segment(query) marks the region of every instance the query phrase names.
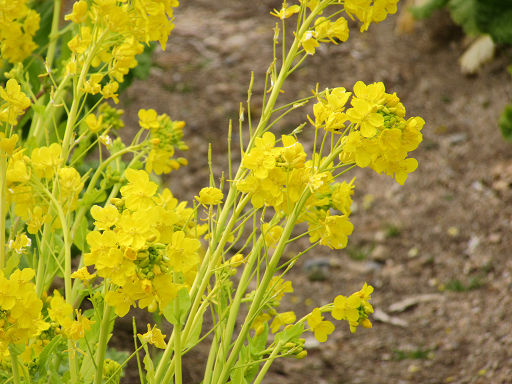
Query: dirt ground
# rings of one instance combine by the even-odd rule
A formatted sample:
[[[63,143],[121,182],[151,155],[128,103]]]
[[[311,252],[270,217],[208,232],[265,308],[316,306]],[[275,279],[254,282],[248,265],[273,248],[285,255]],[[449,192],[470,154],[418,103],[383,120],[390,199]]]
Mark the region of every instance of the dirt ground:
[[[511,97],[511,80],[505,67],[512,63],[512,48],[499,47],[495,59],[472,78],[461,75],[457,61],[468,44],[460,29],[441,11],[428,20],[417,23],[414,32],[404,35],[395,33],[397,16],[392,16],[363,35],[353,28],[348,43],[322,47],[287,83],[283,100],[290,100],[308,95],[318,81],[320,88],[340,86],[351,88],[358,79],[366,82],[383,81],[388,91],[397,92],[407,109],[407,116],[421,116],[426,120],[423,143],[414,154],[420,165],[402,187],[389,178],[367,170],[356,170],[356,206],[352,218],[355,228],[346,250],[318,249],[306,256],[291,275],[295,290],[290,307],[303,314],[314,306],[325,304],[340,293],[347,294],[359,289],[365,281],[375,287],[373,329],[361,329],[352,335],[344,323],[321,347],[308,338],[308,357],[304,360],[282,360],[276,363],[265,382],[285,384],[301,382],[326,383],[512,383],[512,144],[504,141],[497,126],[498,115]],[[190,165],[172,174],[167,182],[178,198],[189,199],[208,183],[207,154],[209,141],[213,147],[214,169],[217,175],[226,167],[227,124],[230,117],[237,123],[239,103],[245,100],[251,70],[255,74],[253,118],[257,118],[265,71],[272,58],[271,45],[275,20],[268,11],[280,5],[280,1],[188,0],[176,12],[176,25],[165,51],[156,51],[149,81],[136,83],[121,97],[128,121],[136,125],[138,108],[154,108],[160,113],[167,112],[173,119],[187,121],[186,140],[192,149],[186,154]],[[187,383],[199,383],[203,359],[191,356],[187,369]],[[305,119],[305,112],[292,115],[278,127],[278,132],[289,132]],[[311,273],[311,266],[326,264],[320,273]],[[127,375],[123,382],[131,384],[131,376]],[[311,132],[305,132],[305,140],[311,137]]]

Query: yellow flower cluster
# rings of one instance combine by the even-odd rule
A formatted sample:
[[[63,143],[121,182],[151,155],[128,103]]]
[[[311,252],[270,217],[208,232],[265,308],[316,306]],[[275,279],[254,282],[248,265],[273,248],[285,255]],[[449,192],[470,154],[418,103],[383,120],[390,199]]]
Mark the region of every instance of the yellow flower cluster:
[[[313,28],[305,32],[301,37],[300,43],[302,47],[307,54],[313,55],[321,42],[331,42],[336,44],[340,42],[345,42],[349,36],[349,30],[347,21],[343,16],[334,21],[323,16],[316,19]],[[338,0],[337,3],[343,5],[345,13],[353,20],[355,16],[362,24],[360,30],[362,32],[366,31],[372,22],[377,23],[382,21],[390,14],[396,13],[398,0]],[[297,5],[288,6],[285,0],[280,11],[275,10],[270,14],[283,20],[290,17],[294,14],[300,12],[300,7]],[[328,2],[317,0],[299,0],[313,12],[318,7],[325,7]]]
[[[128,183],[120,190],[122,198],[114,200],[115,205],[109,204],[104,207],[93,206],[90,211],[97,229],[88,234],[86,239],[90,247],[90,253],[84,255],[85,266],[94,265],[98,276],[109,279],[115,285],[106,295],[106,302],[115,308],[116,315],[123,317],[137,302],[139,307],[154,311],[158,308],[163,309],[175,296],[182,287],[189,287],[195,276],[200,259],[200,243],[196,236],[202,235],[202,228],[194,226],[190,219],[194,211],[176,200],[168,188],[156,195],[158,185],[150,181],[146,171],[129,169],[125,173]]]
[[[396,13],[398,0],[343,0],[345,10],[348,15],[352,17],[352,14],[363,23],[360,29],[361,32],[366,31],[371,23],[373,22],[377,23],[385,20],[388,14],[392,14]]]
[[[26,344],[32,338],[36,337],[43,331],[49,328],[49,324],[43,321],[41,311],[44,303],[40,300],[35,291],[35,286],[31,281],[35,274],[33,269],[28,268],[21,270],[15,270],[8,279],[5,277],[2,271],[0,271],[0,357],[6,354],[9,344]]]
[[[421,130],[425,121],[419,117],[412,117],[405,121],[405,108],[395,93],[391,94],[386,93],[383,83],[379,82],[367,85],[359,81],[354,85],[353,93],[346,91],[343,87],[327,91],[314,107],[315,125],[317,129],[321,128],[334,133],[344,133],[350,128],[348,135],[343,138],[343,149],[339,160],[346,164],[353,163],[360,167],[370,167],[378,173],[384,173],[394,177],[399,184],[404,184],[408,174],[417,169],[418,163],[414,158],[407,158],[408,152],[415,150],[422,140]],[[346,104],[351,96],[350,108],[346,109]]]
[[[141,109],[138,113],[140,127],[146,129],[150,130],[150,136],[151,149],[147,157],[145,167],[146,171],[150,173],[153,172],[158,175],[168,173],[179,168],[179,167],[187,164],[186,158],[173,158],[176,148],[182,151],[188,150],[188,146],[183,142],[183,129],[186,123],[182,121],[172,121],[167,114],[158,115],[154,109],[145,110]]]
[[[306,161],[306,154],[302,145],[291,136],[282,135],[282,147],[275,147],[275,137],[271,132],[267,132],[260,138],[256,138],[254,147],[243,157],[242,166],[250,170],[249,174],[243,179],[236,183],[238,190],[247,193],[251,196],[252,205],[257,208],[266,205],[272,206],[278,212],[289,213],[294,206],[299,200],[305,190],[309,189],[312,193],[306,202],[304,211],[297,222],[308,222],[311,242],[319,241],[323,245],[338,249],[346,246],[348,237],[352,233],[353,227],[348,218],[352,202],[351,198],[353,186],[346,183],[334,183],[332,174],[327,171],[319,172],[314,164],[318,164],[318,159]],[[340,211],[343,215],[335,215],[331,214],[331,208]]]
[[[170,33],[173,28],[173,9],[179,5],[178,0],[144,0],[130,1],[102,0],[91,2],[80,0],[74,3],[72,12],[64,18],[71,21],[79,27],[79,32],[67,44],[73,54],[67,65],[67,73],[76,74],[80,72],[88,57],[92,57],[91,65],[96,68],[106,68],[106,70],[90,74],[83,85],[84,91],[90,94],[100,93],[106,98],[112,98],[116,102],[119,83],[124,81],[124,76],[138,64],[135,56],[143,52],[145,44],[154,41],[159,41],[164,51]]]
[[[344,320],[348,321],[351,332],[355,332],[358,325],[361,325],[366,328],[371,328],[372,324],[368,318],[369,314],[373,313],[373,308],[369,302],[373,288],[365,283],[363,287],[360,291],[354,293],[348,297],[340,295],[335,298],[331,312],[332,317],[337,320]],[[311,331],[314,332],[315,338],[320,342],[325,342],[329,334],[333,332],[335,328],[334,324],[323,317],[319,308],[315,308],[307,317],[307,321]]]
[[[91,326],[94,322],[85,317],[77,309],[76,314],[76,320],[73,319],[73,307],[65,301],[58,291],[55,291],[53,296],[50,301],[50,305],[48,312],[50,319],[56,322],[61,328],[62,333],[68,338],[72,340],[78,340],[84,338],[85,332],[86,331],[90,330]]]
[[[2,58],[12,63],[20,62],[30,55],[37,46],[32,39],[39,28],[40,21],[40,17],[38,13],[27,6],[28,0],[0,0],[0,51]]]
[[[84,183],[78,171],[72,167],[61,167],[61,145],[54,143],[47,147],[40,147],[33,150],[30,157],[24,155],[24,150],[19,150],[9,157],[6,175],[8,195],[7,200],[11,203],[15,203],[14,213],[27,223],[29,233],[35,234],[44,223],[51,223],[53,219],[50,214],[48,198],[34,186],[34,179],[45,183],[54,180],[59,185],[57,199],[65,213],[73,211],[77,208],[79,195],[83,188]],[[61,222],[57,221],[52,224],[58,228]]]
[[[21,88],[17,81],[13,79],[9,79],[6,84],[5,89],[0,86],[0,97],[4,102],[0,102],[0,122],[4,122],[11,125],[16,125],[18,117],[23,114],[25,110],[31,105],[30,99],[21,91]]]

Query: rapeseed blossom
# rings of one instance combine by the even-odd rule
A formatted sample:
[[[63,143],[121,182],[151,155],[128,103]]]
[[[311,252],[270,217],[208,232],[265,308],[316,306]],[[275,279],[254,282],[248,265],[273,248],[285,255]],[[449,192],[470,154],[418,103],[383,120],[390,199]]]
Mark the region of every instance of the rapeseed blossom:
[[[181,287],[189,287],[194,278],[200,259],[200,243],[195,234],[201,235],[202,231],[194,231],[188,224],[191,211],[182,204],[178,204],[168,189],[156,196],[157,185],[149,180],[149,175],[143,170],[128,169],[125,173],[128,183],[120,189],[122,197],[115,205],[109,204],[104,207],[94,206],[90,209],[97,229],[89,233],[86,238],[91,252],[84,255],[85,265],[94,265],[98,276],[110,279],[116,287],[106,294],[106,302],[115,308],[116,314],[121,317],[127,314],[131,306],[137,305],[141,308],[149,307],[150,310],[163,309],[175,296]]]
[[[315,308],[307,317],[307,322],[310,328],[314,333],[315,338],[320,342],[326,342],[329,334],[330,334],[335,330],[335,326],[329,321],[323,319],[323,317],[319,308]]]
[[[35,337],[45,330],[49,328],[50,324],[44,321],[41,312],[44,304],[35,292],[35,286],[31,281],[35,274],[35,270],[28,268],[22,270],[16,269],[7,279],[2,271],[0,271],[0,356],[3,356],[7,350],[9,344],[26,344],[30,339]]]

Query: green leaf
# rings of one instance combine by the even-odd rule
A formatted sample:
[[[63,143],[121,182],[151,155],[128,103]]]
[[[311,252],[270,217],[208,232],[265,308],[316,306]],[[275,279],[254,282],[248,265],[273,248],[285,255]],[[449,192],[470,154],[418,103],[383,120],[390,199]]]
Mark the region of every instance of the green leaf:
[[[145,367],[146,375],[146,379],[148,384],[155,384],[155,372],[153,363],[148,351],[147,348],[143,348],[146,350],[146,354],[143,359],[143,362]]]
[[[11,254],[7,260],[6,264],[3,269],[4,275],[9,277],[11,273],[19,266],[20,262],[20,255],[15,252],[13,253],[11,253]]]
[[[181,327],[185,322],[191,303],[190,297],[187,289],[182,287],[178,292],[176,297],[164,308],[163,312],[164,316],[171,324]]]
[[[275,335],[275,341],[284,344],[294,339],[296,339],[304,333],[304,323],[297,323],[292,326],[289,326],[285,328],[282,332],[280,332]]]
[[[481,32],[489,34],[495,42],[512,44],[512,0],[476,0],[476,13],[475,18],[477,26]]]
[[[448,0],[429,0],[424,4],[420,6],[414,6],[408,9],[411,14],[412,14],[415,19],[425,19],[430,17],[435,10],[443,8],[448,2]]]
[[[255,337],[249,339],[249,345],[250,351],[252,355],[257,355],[264,350],[265,350],[269,331],[269,327],[267,323],[265,323],[265,327],[263,331],[258,335],[253,336]]]
[[[88,232],[89,228],[88,227],[88,221],[87,219],[84,215],[81,219],[74,236],[73,240],[73,244],[82,252],[84,251],[86,243],[86,236]]]
[[[58,344],[62,341],[62,337],[60,335],[56,335],[42,350],[38,357],[38,374],[42,377],[47,376],[48,369],[47,364],[48,359],[52,356],[54,351]]]
[[[512,106],[510,103],[508,106],[507,104],[499,119],[499,127],[503,136],[506,140],[512,140]]]
[[[448,4],[448,9],[449,7],[451,17],[455,23],[459,25],[463,28],[465,33],[469,35],[477,35],[481,33],[477,25],[476,18],[478,12],[477,5],[477,0],[450,0]]]

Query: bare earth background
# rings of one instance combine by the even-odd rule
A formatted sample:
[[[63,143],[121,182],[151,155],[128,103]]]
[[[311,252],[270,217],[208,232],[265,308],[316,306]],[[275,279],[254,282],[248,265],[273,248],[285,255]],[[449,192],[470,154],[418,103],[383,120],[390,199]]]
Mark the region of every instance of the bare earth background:
[[[397,16],[391,16],[362,35],[354,24],[348,42],[339,46],[322,46],[286,84],[283,102],[309,95],[318,81],[320,88],[342,86],[350,89],[358,79],[367,82],[383,81],[388,91],[396,92],[406,107],[408,116],[421,115],[426,121],[423,143],[414,155],[421,165],[402,188],[390,178],[365,170],[357,170],[355,201],[357,206],[351,218],[356,228],[345,251],[318,249],[306,256],[291,275],[295,291],[284,305],[302,315],[342,293],[347,294],[359,289],[364,281],[374,286],[373,304],[376,310],[373,329],[350,334],[347,324],[341,324],[325,344],[318,347],[313,338],[307,341],[309,356],[304,360],[284,360],[277,362],[265,382],[285,384],[301,382],[326,383],[512,383],[512,233],[512,144],[503,140],[497,127],[497,117],[511,96],[511,81],[505,69],[512,61],[512,49],[500,46],[494,61],[486,65],[477,77],[465,77],[460,73],[457,61],[467,45],[463,35],[444,13],[438,12],[431,19],[417,24],[415,31],[407,35],[395,34]],[[189,199],[208,183],[207,155],[208,143],[212,142],[214,170],[218,176],[227,166],[227,122],[231,117],[237,127],[239,102],[245,101],[251,70],[255,73],[253,120],[258,119],[265,72],[272,58],[273,17],[268,14],[271,9],[280,7],[280,1],[188,0],[176,10],[176,25],[165,52],[157,51],[149,81],[135,83],[121,98],[128,126],[136,127],[138,108],[154,108],[160,113],[168,113],[173,119],[187,121],[186,139],[191,149],[186,155],[190,165],[172,174],[165,182],[180,199]],[[187,357],[185,383],[199,383],[206,353],[200,350]],[[278,132],[289,132],[304,120],[310,108],[291,116],[279,126]],[[137,383],[136,373],[129,371],[123,383]],[[312,137],[310,131],[304,133],[304,141]],[[239,155],[234,155],[233,162],[239,163]],[[126,348],[130,346],[128,329]]]

